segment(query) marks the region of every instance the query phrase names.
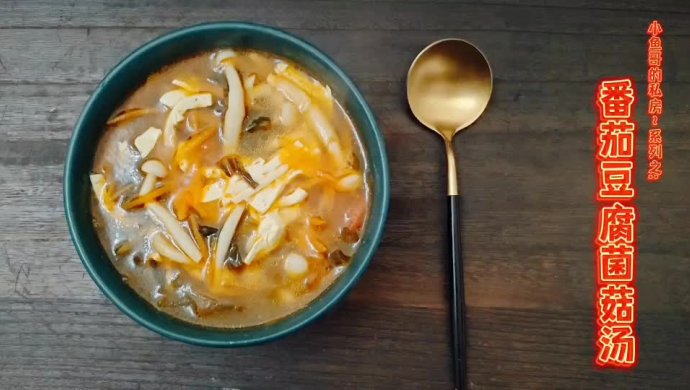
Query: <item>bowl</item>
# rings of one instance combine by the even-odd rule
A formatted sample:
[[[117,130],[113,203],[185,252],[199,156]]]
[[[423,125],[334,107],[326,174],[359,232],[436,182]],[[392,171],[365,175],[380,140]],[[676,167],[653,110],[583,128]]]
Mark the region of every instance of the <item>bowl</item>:
[[[262,343],[287,335],[313,322],[341,301],[366,270],[382,238],[389,202],[389,171],[384,140],[371,109],[354,83],[329,57],[307,42],[280,30],[262,25],[234,22],[222,22],[197,25],[170,32],[140,47],[115,66],[105,77],[92,94],[75,126],[67,154],[63,177],[65,214],[71,237],[86,270],[99,288],[119,309],[145,327],[171,339],[204,346],[227,347],[243,346]],[[284,318],[265,324],[248,328],[228,329],[204,327],[177,319],[154,308],[124,282],[101,245],[92,222],[90,207],[91,190],[89,176],[98,143],[108,118],[126,98],[151,75],[166,65],[201,52],[222,48],[249,48],[269,52],[286,58],[300,65],[331,87],[333,94],[343,105],[358,129],[369,165],[368,179],[371,184],[371,208],[361,243],[350,264],[332,285],[304,308]]]

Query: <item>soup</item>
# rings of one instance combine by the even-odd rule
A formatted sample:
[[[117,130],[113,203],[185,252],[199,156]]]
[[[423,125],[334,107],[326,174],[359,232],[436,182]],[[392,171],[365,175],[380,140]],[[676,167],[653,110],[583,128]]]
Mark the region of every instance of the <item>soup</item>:
[[[344,270],[358,246],[369,209],[366,160],[353,123],[327,87],[290,62],[264,52],[223,50],[182,60],[153,75],[125,101],[109,121],[98,147],[90,179],[93,187],[92,212],[100,240],[126,283],[155,307],[182,320],[205,326],[232,328],[254,326],[284,317],[302,308],[324,291]]]

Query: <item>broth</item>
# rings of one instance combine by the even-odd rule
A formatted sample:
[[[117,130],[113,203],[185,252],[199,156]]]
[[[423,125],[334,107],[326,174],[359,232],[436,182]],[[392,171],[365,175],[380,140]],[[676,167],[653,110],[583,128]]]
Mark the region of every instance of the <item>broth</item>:
[[[336,280],[357,248],[369,208],[366,161],[355,127],[342,106],[331,96],[330,89],[309,76],[295,64],[264,52],[224,50],[212,53],[204,53],[169,66],[148,78],[122,105],[111,118],[97,149],[91,177],[93,189],[92,210],[100,241],[128,285],[158,309],[182,320],[206,326],[236,328],[258,325],[284,317],[307,305]]]

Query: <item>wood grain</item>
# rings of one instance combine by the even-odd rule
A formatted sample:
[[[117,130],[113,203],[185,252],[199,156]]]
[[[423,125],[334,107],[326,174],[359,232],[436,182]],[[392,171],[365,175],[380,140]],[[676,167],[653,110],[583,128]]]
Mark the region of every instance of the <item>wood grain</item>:
[[[640,33],[633,35],[610,35],[493,31],[466,31],[459,29],[389,31],[385,30],[315,30],[293,29],[289,30],[314,43],[336,59],[357,81],[401,81],[412,58],[429,42],[447,36],[460,35],[482,47],[484,52],[491,60],[497,81],[524,81],[593,82],[606,75],[620,73],[622,68],[631,75],[646,75],[645,52],[645,22],[634,23]],[[0,42],[0,55],[4,64],[0,79],[4,83],[94,83],[99,81],[107,71],[126,55],[144,43],[171,29],[167,28],[134,29],[94,28],[19,28],[2,30],[3,38]],[[690,82],[690,58],[684,55],[687,49],[687,36],[670,36],[665,41],[665,49],[668,59],[668,71],[663,78],[670,82]],[[596,67],[592,67],[588,58],[597,58]],[[679,27],[685,29],[690,35],[690,27]],[[373,58],[377,61],[364,60]]]
[[[690,381],[690,242],[690,207],[687,196],[690,173],[690,105],[686,102],[690,92],[690,8],[685,1],[497,0],[337,1],[333,0],[249,1],[30,1],[8,0],[0,2],[0,301],[0,388],[43,388],[414,389],[450,389],[444,234],[444,165],[441,142],[414,122],[405,106],[403,78],[410,60],[428,41],[456,35],[477,43],[491,60],[496,80],[494,93],[486,114],[456,141],[464,202],[462,226],[469,326],[469,376],[473,389],[685,389]],[[134,48],[176,27],[213,20],[244,20],[275,25],[306,38],[328,53],[356,80],[375,112],[385,135],[392,172],[391,207],[385,237],[368,272],[340,308],[309,328],[273,344],[236,350],[205,349],[172,342],[138,326],[106,300],[86,274],[70,242],[62,208],[62,166],[71,131],[88,96],[108,70]],[[592,99],[598,78],[630,74],[644,92],[646,24],[657,17],[665,26],[665,178],[660,184],[645,183],[642,168],[637,176],[640,215],[639,309],[640,365],[633,373],[605,372],[594,369],[593,273],[594,175],[592,127],[595,121]],[[642,128],[648,126],[642,103],[636,111]],[[645,141],[639,140],[640,166],[644,166]]]
[[[257,7],[252,0],[237,0],[229,4],[219,0],[205,2],[205,8],[193,3],[180,3],[164,11],[170,2],[164,0],[126,1],[112,1],[105,4],[94,0],[76,2],[67,7],[49,7],[47,2],[41,6],[19,0],[9,0],[5,9],[6,28],[29,27],[41,28],[52,27],[116,27],[139,28],[171,27],[220,20],[248,20],[290,29],[334,30],[426,30],[461,29],[465,31],[522,31],[588,33],[594,28],[597,34],[641,34],[632,23],[611,23],[619,10],[629,10],[625,21],[646,24],[649,18],[643,11],[652,11],[668,25],[683,21],[688,10],[679,9],[679,1],[651,2],[627,1],[589,1],[555,2],[509,0],[459,1],[448,0],[442,1],[427,0],[421,1],[359,1],[268,0]],[[552,15],[560,10],[571,15],[571,23],[562,23]],[[431,12],[426,18],[418,16]],[[301,17],[295,17],[295,12],[299,12]],[[670,34],[683,33],[676,30]]]

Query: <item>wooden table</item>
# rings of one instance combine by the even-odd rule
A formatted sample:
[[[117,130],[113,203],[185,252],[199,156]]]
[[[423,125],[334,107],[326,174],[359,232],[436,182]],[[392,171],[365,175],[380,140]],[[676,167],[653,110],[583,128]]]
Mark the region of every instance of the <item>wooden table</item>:
[[[558,389],[658,389],[687,388],[690,380],[690,212],[688,197],[690,168],[690,6],[684,1],[563,0],[546,3],[538,0],[452,1],[256,1],[69,1],[61,2],[5,0],[0,2],[0,264],[0,388],[99,388],[366,389],[445,389],[451,385],[446,290],[444,160],[441,141],[415,124],[405,108],[403,79],[412,57],[427,43],[449,35],[469,39],[482,48],[494,67],[495,89],[486,114],[456,141],[464,196],[463,227],[469,333],[469,377],[473,388]],[[164,339],[134,323],[106,300],[87,276],[69,240],[62,204],[62,165],[71,130],[90,92],[115,63],[141,44],[173,28],[213,20],[246,20],[274,25],[304,37],[332,56],[359,84],[378,117],[385,134],[392,171],[392,200],[386,235],[368,273],[340,308],[318,323],[286,339],[259,347],[229,350],[194,347]],[[594,334],[593,228],[596,214],[593,131],[595,112],[592,102],[598,78],[631,74],[644,94],[647,24],[657,17],[665,25],[665,178],[658,184],[644,181],[646,141],[639,137],[639,300],[640,365],[633,373],[601,372],[593,368]],[[648,128],[642,100],[637,113],[642,129]]]

